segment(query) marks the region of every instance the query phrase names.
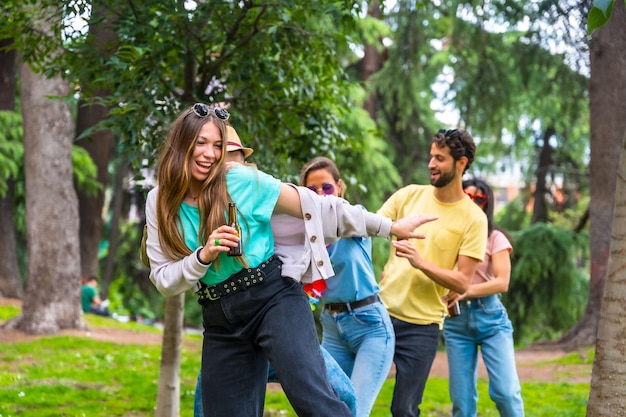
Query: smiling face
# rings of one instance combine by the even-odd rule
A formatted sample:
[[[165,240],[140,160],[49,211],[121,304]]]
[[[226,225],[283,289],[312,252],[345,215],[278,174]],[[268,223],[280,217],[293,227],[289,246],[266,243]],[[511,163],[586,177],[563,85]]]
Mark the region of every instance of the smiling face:
[[[194,180],[201,183],[206,180],[214,164],[220,159],[222,152],[222,140],[220,131],[217,125],[212,122],[207,122],[202,126],[196,139],[192,155],[192,159],[190,164],[191,176]]]
[[[342,187],[342,183],[341,179],[336,182],[332,174],[325,168],[309,171],[306,177],[306,181],[304,185],[308,187],[315,187],[317,194],[322,195],[330,195],[341,196]],[[324,189],[330,192],[330,188],[329,183],[333,188],[332,192],[328,193],[324,193]]]
[[[460,161],[455,161],[450,153],[450,149],[446,147],[441,148],[434,143],[431,146],[430,159],[428,167],[430,171],[430,182],[434,187],[443,188],[454,180],[457,175],[457,165]]]

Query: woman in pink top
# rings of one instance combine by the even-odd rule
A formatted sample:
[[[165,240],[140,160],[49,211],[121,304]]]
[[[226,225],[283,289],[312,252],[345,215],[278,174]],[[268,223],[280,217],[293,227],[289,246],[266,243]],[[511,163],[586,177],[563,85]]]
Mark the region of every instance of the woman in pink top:
[[[483,180],[474,179],[463,182],[464,192],[486,213],[488,220],[488,239],[484,261],[478,265],[472,283],[466,293],[461,295],[451,292],[442,299],[451,306],[458,301],[461,314],[445,318],[444,336],[449,368],[449,391],[453,406],[453,417],[475,417],[477,413],[477,363],[479,346],[489,377],[489,395],[496,405],[500,416],[514,417],[525,416],[520,385],[515,362],[512,324],[500,299],[500,293],[508,291],[511,268],[510,255],[512,247],[506,235],[495,227],[493,219],[494,205],[493,191]]]

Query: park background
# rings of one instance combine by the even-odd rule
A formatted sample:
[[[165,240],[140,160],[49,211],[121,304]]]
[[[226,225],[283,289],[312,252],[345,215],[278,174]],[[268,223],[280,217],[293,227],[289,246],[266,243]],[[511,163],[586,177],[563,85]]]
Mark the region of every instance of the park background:
[[[516,329],[516,342],[521,348],[539,342],[572,350],[597,345],[599,324],[606,324],[606,333],[618,337],[596,356],[608,362],[593,375],[626,376],[622,347],[625,331],[618,319],[626,291],[605,293],[612,243],[616,201],[620,202],[618,167],[626,124],[625,10],[622,2],[599,1],[594,10],[590,1],[389,2],[325,1],[101,2],[97,1],[5,1],[0,24],[0,206],[0,291],[3,297],[23,300],[21,313],[4,326],[32,334],[48,334],[86,326],[79,307],[79,277],[95,273],[101,278],[102,291],[118,314],[164,322],[163,357],[180,356],[175,336],[185,326],[199,325],[198,305],[182,296],[163,301],[150,282],[138,256],[145,196],[152,185],[153,163],[169,123],[180,109],[197,101],[228,104],[231,120],[261,170],[295,183],[300,166],[313,156],[326,155],[337,161],[349,185],[347,199],[375,211],[393,190],[410,183],[426,183],[430,138],[439,128],[468,129],[479,143],[477,159],[469,175],[486,178],[498,189],[502,203],[496,220],[514,237],[512,285],[504,300]],[[606,25],[590,35],[587,24],[590,15],[614,12]],[[378,272],[386,258],[387,244],[376,241],[374,256]],[[597,382],[604,399],[616,385]],[[176,377],[176,360],[159,378]],[[611,307],[602,321],[602,309]]]

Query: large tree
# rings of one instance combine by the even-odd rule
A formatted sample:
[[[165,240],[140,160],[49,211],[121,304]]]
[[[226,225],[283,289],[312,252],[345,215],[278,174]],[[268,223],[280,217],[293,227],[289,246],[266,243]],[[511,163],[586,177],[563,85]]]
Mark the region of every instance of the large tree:
[[[618,167],[618,172],[615,196],[615,206],[612,227],[609,261],[607,271],[607,278],[600,312],[600,316],[587,412],[587,416],[592,417],[607,416],[624,416],[626,408],[626,398],[623,393],[626,385],[626,357],[624,353],[626,346],[626,322],[624,318],[624,300],[626,300],[626,266],[623,261],[626,249],[626,133],[620,152],[621,156]]]
[[[626,124],[624,117],[626,106],[623,99],[626,93],[626,58],[623,53],[626,47],[626,3],[619,0],[612,3],[612,14],[606,25],[593,33],[591,49],[592,75],[591,96],[592,136],[600,159],[594,168],[603,172],[613,188],[608,196],[606,190],[598,196],[605,215],[609,205],[611,209],[611,220],[604,219],[604,233],[609,243],[606,253],[601,253],[601,259],[608,259],[608,263],[600,266],[600,272],[607,278],[602,292],[598,287],[594,290],[603,294],[600,304],[593,305],[593,310],[600,320],[593,320],[598,326],[595,355],[587,413],[588,417],[607,416],[622,416],[626,407],[626,400],[623,394],[623,388],[626,384],[626,357],[624,353],[626,342],[626,323],[623,318],[626,295],[626,271],[624,263],[626,224]],[[602,162],[611,163],[615,159],[619,160],[615,166],[601,166]],[[608,148],[613,150],[614,156],[608,157]],[[620,147],[613,147],[615,142],[619,143]],[[597,19],[598,10],[594,10]]]
[[[71,151],[74,129],[70,113],[70,106],[58,98],[68,96],[69,84],[58,75],[48,77],[34,70],[24,56],[20,68],[20,86],[24,131],[26,200],[28,253],[27,276],[27,285],[21,314],[6,325],[29,333],[42,334],[57,332],[61,329],[83,327],[80,299],[80,260],[78,226],[78,202],[73,184]],[[61,36],[54,16],[59,16],[57,9],[38,3],[30,10],[33,28],[49,36]],[[60,52],[52,49],[51,54]]]
[[[588,302],[584,314],[579,323],[562,337],[561,342],[570,346],[590,345],[595,342],[606,280],[611,236],[607,231],[611,230],[614,216],[614,198],[617,173],[625,171],[618,171],[619,154],[626,126],[626,100],[626,54],[626,10],[622,1],[616,1],[613,14],[607,25],[593,33],[590,45],[591,76],[589,85],[590,99],[591,152],[590,157],[590,227],[591,249],[591,270]]]

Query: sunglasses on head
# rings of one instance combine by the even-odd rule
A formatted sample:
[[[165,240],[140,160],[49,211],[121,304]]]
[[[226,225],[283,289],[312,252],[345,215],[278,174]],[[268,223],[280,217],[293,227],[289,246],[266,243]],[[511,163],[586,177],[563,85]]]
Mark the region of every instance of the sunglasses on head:
[[[481,205],[486,203],[488,199],[489,198],[485,195],[479,196],[466,191],[464,191],[465,194],[469,196],[469,198],[473,200],[476,204]]]
[[[216,117],[222,120],[229,120],[229,113],[224,109],[218,106],[211,109],[204,103],[197,103],[193,105],[193,111],[196,116],[203,118],[207,116],[211,110],[212,110]]]
[[[458,129],[444,130],[446,129],[440,129],[437,133],[443,134],[445,138],[450,138],[454,136],[455,135],[457,136],[462,146],[463,152],[463,156],[466,156],[466,153],[467,145],[463,139]]]
[[[333,184],[329,183],[323,183],[321,189],[323,194],[328,195],[329,195],[333,194],[335,190],[335,186]],[[318,187],[314,186],[315,185],[311,185],[306,187],[316,193],[318,193]]]
[[[441,129],[437,132],[442,134],[447,138],[452,136],[458,132],[458,129],[454,129],[450,130]]]

